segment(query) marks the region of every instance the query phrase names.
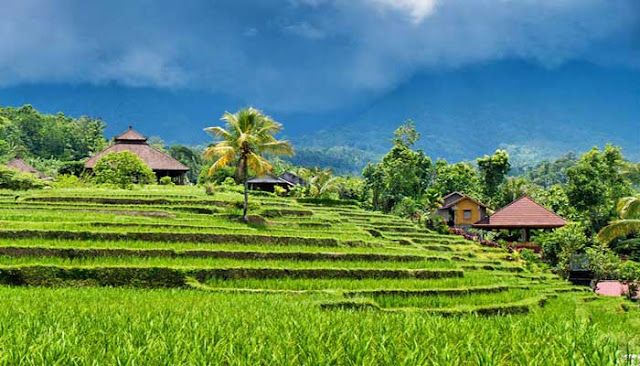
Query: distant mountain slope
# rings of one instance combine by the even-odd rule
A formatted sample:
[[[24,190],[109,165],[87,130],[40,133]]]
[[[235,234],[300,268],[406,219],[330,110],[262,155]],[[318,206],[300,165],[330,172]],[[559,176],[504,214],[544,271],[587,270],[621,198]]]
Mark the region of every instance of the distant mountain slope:
[[[407,118],[413,118],[422,135],[419,146],[434,158],[441,157],[450,161],[467,160],[492,152],[498,147],[507,148],[520,163],[558,156],[569,150],[578,152],[609,142],[622,146],[627,157],[640,161],[640,70],[608,69],[594,65],[578,64],[548,69],[520,62],[505,61],[434,74],[422,74],[412,78],[392,91],[380,93],[376,99],[330,111],[308,111],[304,113],[288,113],[257,105],[285,125],[284,137],[292,139],[300,154],[294,162],[307,165],[324,165],[342,172],[358,172],[367,161],[377,159],[389,149],[393,130]],[[201,144],[211,141],[202,128],[218,123],[224,110],[233,111],[251,103],[238,98],[204,91],[128,88],[115,85],[30,85],[0,89],[0,105],[18,106],[29,103],[44,113],[63,112],[68,115],[102,117],[107,124],[108,137],[115,135],[132,123],[143,134],[160,136],[169,143]]]
[[[557,156],[568,150],[580,151],[609,142],[623,146],[626,155],[640,160],[640,72],[613,71],[585,65],[549,70],[520,63],[504,63],[478,67],[463,72],[423,75],[414,78],[401,87],[377,100],[352,121],[316,132],[298,139],[305,146],[327,147],[342,145],[374,152],[382,152],[388,149],[393,130],[406,118],[412,118],[422,135],[419,146],[435,157],[442,157],[453,161],[471,159],[493,151],[496,147],[505,147],[519,155],[529,158],[543,158]]]

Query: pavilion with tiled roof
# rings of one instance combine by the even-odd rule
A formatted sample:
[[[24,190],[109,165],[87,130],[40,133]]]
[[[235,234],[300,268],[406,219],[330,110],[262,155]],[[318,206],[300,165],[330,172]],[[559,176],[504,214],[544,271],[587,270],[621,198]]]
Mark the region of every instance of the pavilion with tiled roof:
[[[165,176],[169,176],[177,183],[181,184],[185,182],[185,176],[189,168],[170,156],[158,150],[147,144],[147,138],[136,131],[129,125],[129,129],[115,138],[113,144],[101,152],[94,156],[85,163],[85,167],[89,172],[94,168],[99,159],[109,153],[114,152],[129,151],[141,158],[149,168],[155,172],[158,179]]]
[[[481,220],[472,225],[476,228],[492,230],[493,229],[521,229],[523,233],[523,237],[524,241],[528,241],[528,231],[531,229],[547,229],[563,227],[567,224],[566,220],[536,202],[528,196],[523,196],[497,211],[492,215]]]

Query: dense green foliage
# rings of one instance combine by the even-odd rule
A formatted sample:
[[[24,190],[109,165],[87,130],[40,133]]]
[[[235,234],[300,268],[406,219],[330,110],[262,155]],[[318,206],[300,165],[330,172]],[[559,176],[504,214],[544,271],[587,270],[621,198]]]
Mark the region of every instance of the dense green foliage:
[[[60,113],[56,115],[47,115],[39,112],[29,105],[18,108],[0,108],[0,156],[7,156],[12,157],[16,155],[28,157],[38,157],[46,159],[56,159],[64,161],[70,161],[86,158],[99,151],[105,147],[106,141],[103,136],[105,125],[101,120],[91,119],[87,117],[75,118],[67,117]]]
[[[97,161],[93,169],[93,173],[96,183],[101,184],[112,184],[120,186],[122,188],[126,188],[134,184],[148,184],[156,181],[156,175],[138,156],[128,151],[108,153]]]
[[[2,165],[0,165],[0,189],[23,190],[33,189],[45,187],[46,183],[33,174],[26,174]]]

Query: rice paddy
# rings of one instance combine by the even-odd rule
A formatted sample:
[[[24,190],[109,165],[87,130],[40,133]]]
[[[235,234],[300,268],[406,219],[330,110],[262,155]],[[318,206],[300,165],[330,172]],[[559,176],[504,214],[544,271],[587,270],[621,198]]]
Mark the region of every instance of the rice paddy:
[[[276,364],[280,365],[353,364],[517,364],[580,365],[633,364],[631,355],[640,353],[640,313],[635,304],[619,299],[594,297],[588,288],[577,287],[548,272],[531,273],[518,258],[501,249],[484,247],[458,237],[433,233],[400,218],[363,210],[351,204],[325,206],[262,194],[251,197],[252,225],[237,221],[240,193],[222,191],[210,197],[197,187],[150,187],[138,190],[62,189],[22,192],[0,191],[0,364]]]

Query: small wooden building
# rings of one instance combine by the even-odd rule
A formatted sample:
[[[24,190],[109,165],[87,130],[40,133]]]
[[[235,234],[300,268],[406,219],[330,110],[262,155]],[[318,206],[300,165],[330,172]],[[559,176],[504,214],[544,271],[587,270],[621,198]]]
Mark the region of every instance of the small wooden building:
[[[460,192],[453,192],[444,197],[442,206],[436,210],[436,215],[437,215],[445,219],[448,225],[452,227],[464,228],[468,228],[473,224],[487,217],[487,206],[472,198]]]
[[[252,178],[247,181],[250,190],[271,192],[275,192],[275,187],[278,186],[288,190],[296,185],[286,180],[274,175],[267,174]]]
[[[45,179],[47,178],[44,174],[33,167],[20,158],[15,158],[7,163],[6,166],[24,173],[37,175],[41,179]]]
[[[567,221],[553,212],[539,204],[529,197],[525,195],[514,201],[497,211],[492,215],[473,224],[473,227],[483,229],[491,230],[496,229],[517,229],[522,230],[522,239],[525,243],[529,241],[529,233],[530,229],[549,229],[562,227],[566,225]]]
[[[189,168],[170,156],[154,148],[147,143],[147,138],[134,130],[130,125],[128,130],[114,138],[114,143],[110,146],[90,159],[85,164],[85,168],[89,171],[91,171],[100,158],[111,152],[129,151],[141,158],[150,169],[154,171],[158,179],[167,176],[171,177],[174,182],[178,184],[184,184],[186,181],[186,174],[189,170]]]
[[[294,186],[297,185],[304,187],[308,187],[308,184],[305,179],[304,179],[300,177],[294,173],[290,172],[285,172],[278,177],[282,179],[283,179],[293,184]]]

